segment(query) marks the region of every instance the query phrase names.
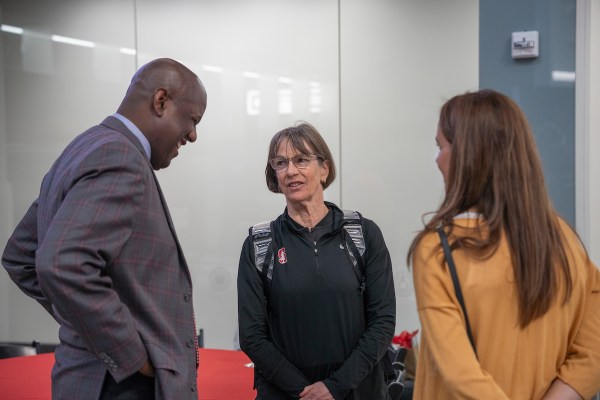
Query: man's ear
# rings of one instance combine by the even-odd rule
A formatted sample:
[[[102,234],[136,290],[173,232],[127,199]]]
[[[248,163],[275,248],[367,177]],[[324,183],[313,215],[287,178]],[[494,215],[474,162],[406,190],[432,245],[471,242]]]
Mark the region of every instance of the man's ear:
[[[162,116],[165,110],[166,106],[166,104],[165,104],[168,99],[168,95],[166,90],[162,88],[159,88],[155,90],[153,98],[153,109],[155,113],[159,116]]]

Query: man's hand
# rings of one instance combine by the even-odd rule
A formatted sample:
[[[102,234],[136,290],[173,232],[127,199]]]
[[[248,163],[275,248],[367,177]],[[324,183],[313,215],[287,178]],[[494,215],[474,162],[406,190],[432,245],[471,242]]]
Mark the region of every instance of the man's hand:
[[[305,387],[303,391],[300,394],[300,398],[303,400],[335,400],[327,388],[321,381],[320,381]]]
[[[142,367],[139,371],[142,374],[149,377],[154,377],[155,375],[154,369],[149,360],[146,360],[145,364]]]

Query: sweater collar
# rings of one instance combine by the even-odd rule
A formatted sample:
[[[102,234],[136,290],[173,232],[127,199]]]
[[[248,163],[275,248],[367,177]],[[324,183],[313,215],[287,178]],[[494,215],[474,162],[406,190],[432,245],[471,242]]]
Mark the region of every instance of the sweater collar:
[[[325,205],[329,208],[329,212],[326,215],[313,229],[316,228],[332,223],[332,229],[335,230],[341,228],[344,220],[342,210],[338,208],[335,204],[325,201]],[[282,216],[283,221],[284,221],[295,231],[299,232],[305,229],[304,227],[295,221],[289,216],[287,207],[286,207]]]

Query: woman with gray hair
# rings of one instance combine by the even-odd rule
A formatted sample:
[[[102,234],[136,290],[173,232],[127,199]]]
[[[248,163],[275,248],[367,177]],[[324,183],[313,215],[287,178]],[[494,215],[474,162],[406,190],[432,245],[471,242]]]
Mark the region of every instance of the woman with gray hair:
[[[354,400],[387,400],[387,381],[383,361],[389,361],[386,352],[394,333],[395,323],[395,301],[391,260],[380,230],[375,223],[356,212],[343,211],[334,204],[324,201],[324,190],[335,180],[335,167],[329,148],[317,130],[309,124],[303,123],[279,131],[271,140],[265,173],[268,190],[285,195],[287,208],[275,221],[254,225],[243,246],[238,270],[238,299],[240,347],[255,364],[255,384],[257,399]]]

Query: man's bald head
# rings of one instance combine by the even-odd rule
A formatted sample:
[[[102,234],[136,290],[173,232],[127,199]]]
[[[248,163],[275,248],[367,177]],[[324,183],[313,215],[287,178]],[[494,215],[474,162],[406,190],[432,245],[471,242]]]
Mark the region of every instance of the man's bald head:
[[[124,98],[117,112],[127,118],[135,124],[149,141],[151,148],[151,162],[154,169],[166,168],[170,163],[171,159],[177,156],[179,147],[196,140],[196,127],[203,115],[206,107],[207,97],[206,91],[198,76],[185,66],[177,61],[167,58],[160,58],[149,62],[141,67],[134,75]]]
[[[200,86],[205,95],[205,90],[197,75],[182,64],[170,58],[160,58],[151,61],[141,67],[133,76],[121,105],[117,111],[129,118],[128,114],[140,106],[144,99],[148,99],[157,89],[162,88],[168,91],[172,97],[181,95],[187,89]]]

